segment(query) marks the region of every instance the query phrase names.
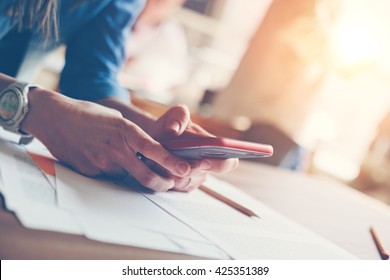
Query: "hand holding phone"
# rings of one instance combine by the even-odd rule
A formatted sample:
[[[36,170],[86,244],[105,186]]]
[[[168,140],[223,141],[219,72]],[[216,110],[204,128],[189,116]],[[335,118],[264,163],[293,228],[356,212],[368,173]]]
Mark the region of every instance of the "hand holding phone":
[[[189,159],[216,158],[220,159],[237,158],[259,158],[272,156],[273,152],[273,148],[271,145],[238,140],[226,138],[206,137],[201,138],[184,139],[164,141],[160,143],[168,150],[178,156]]]

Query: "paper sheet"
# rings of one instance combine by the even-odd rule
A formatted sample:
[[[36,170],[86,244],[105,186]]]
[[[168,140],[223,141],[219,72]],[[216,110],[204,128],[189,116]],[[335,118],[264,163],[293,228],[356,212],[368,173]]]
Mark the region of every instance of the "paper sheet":
[[[355,259],[356,257],[287,219],[281,216],[261,203],[248,196],[229,184],[211,177],[206,183],[207,186],[238,202],[254,211],[262,218],[249,217],[198,190],[190,195],[183,193],[168,193],[148,194],[147,197],[184,222],[199,230],[203,234],[234,258],[239,259]]]
[[[346,250],[359,258],[372,260],[379,259],[378,251],[369,232],[369,226],[375,226],[379,232],[385,247],[390,249],[390,215],[389,206],[333,179],[275,168],[268,166],[260,166],[254,163],[244,161],[240,163],[240,177],[232,173],[221,175],[234,185],[241,186],[256,195],[257,199],[264,202],[270,208],[277,209],[278,213],[285,216]]]
[[[58,202],[60,207],[72,212],[81,225],[86,236],[92,239],[108,242],[183,253],[212,258],[228,258],[228,256],[207,239],[185,224],[178,220],[141,194],[127,187],[106,181],[89,178],[76,173],[60,164],[56,163]]]
[[[55,175],[55,166],[54,164],[55,160],[54,158],[48,150],[39,140],[35,139],[30,143],[26,147],[30,157],[41,170],[43,174],[44,174],[46,178],[53,187],[54,188],[56,188]]]
[[[1,161],[0,166],[3,184],[0,186],[0,190],[4,195],[6,205],[8,209],[14,211],[21,222],[24,226],[36,229],[60,231],[68,233],[81,234],[82,232],[79,226],[69,213],[57,207],[55,189],[51,186],[38,168],[28,155],[26,149],[22,146],[0,140]]]
[[[0,140],[1,156],[0,168],[1,176],[0,189],[5,197],[7,208],[14,211],[25,226],[33,228],[83,234],[92,239],[101,241],[183,253],[212,258],[261,259],[354,259],[355,257],[282,216],[229,184],[211,177],[206,185],[250,209],[257,213],[261,218],[250,218],[221,202],[198,190],[191,193],[168,192],[164,193],[140,193],[129,187],[102,180],[91,179],[78,174],[59,164],[55,165],[56,183],[56,190],[49,184],[23,147]]]

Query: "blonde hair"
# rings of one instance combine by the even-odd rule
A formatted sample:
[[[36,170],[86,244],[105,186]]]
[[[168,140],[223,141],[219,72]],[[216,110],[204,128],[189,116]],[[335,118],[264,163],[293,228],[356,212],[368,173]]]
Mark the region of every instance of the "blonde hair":
[[[12,20],[18,22],[18,27],[19,31],[27,29],[32,29],[33,27],[41,30],[45,38],[49,38],[49,35],[54,34],[55,38],[58,39],[58,9],[60,0],[17,0],[11,8]]]
[[[11,8],[12,20],[18,22],[18,27],[19,31],[29,29],[35,28],[40,29],[45,39],[49,39],[50,35],[54,35],[54,36],[57,41],[59,37],[58,30],[58,13],[61,0],[17,0]],[[82,2],[93,1],[95,0],[76,0],[74,4],[71,8],[72,10],[78,7]]]

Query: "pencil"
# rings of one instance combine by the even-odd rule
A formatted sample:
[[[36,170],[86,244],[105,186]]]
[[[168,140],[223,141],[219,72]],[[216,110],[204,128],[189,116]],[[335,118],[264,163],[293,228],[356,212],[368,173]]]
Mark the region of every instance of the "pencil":
[[[224,203],[238,211],[249,217],[259,217],[258,215],[249,209],[239,204],[228,198],[209,188],[203,185],[202,185],[198,188],[207,194]]]
[[[374,241],[375,244],[377,248],[379,253],[382,260],[388,260],[389,258],[389,252],[386,250],[377,233],[373,226],[370,227],[370,232]]]

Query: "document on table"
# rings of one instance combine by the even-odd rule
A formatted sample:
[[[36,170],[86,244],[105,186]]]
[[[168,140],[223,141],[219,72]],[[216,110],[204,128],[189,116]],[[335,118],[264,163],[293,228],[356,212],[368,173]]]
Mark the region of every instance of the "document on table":
[[[207,182],[207,186],[254,211],[260,218],[248,217],[199,190],[189,193],[170,192],[164,193],[139,192],[134,181],[126,184],[87,178],[57,163],[55,167],[56,188],[52,187],[31,159],[24,147],[0,141],[1,160],[0,165],[1,179],[0,190],[4,195],[7,207],[15,212],[23,225],[33,228],[82,234],[91,239],[107,242],[189,254],[208,258],[261,259],[354,259],[355,257],[275,212],[231,185],[211,177]]]
[[[146,196],[168,212],[176,216],[177,218],[195,228],[205,236],[216,244],[235,259],[356,259],[356,257],[277,213],[233,186],[223,181],[210,177],[205,185],[214,190],[254,211],[260,218],[247,216],[241,213],[220,201],[213,198],[198,190],[190,195],[183,193],[168,193],[146,194]]]
[[[188,193],[173,192],[159,193],[139,193],[126,186],[114,184],[110,182],[98,181],[79,175],[60,165],[56,165],[57,187],[60,206],[74,212],[88,237],[108,242],[132,245],[138,234],[142,234],[142,230],[151,233],[159,233],[186,250],[188,254],[201,255],[201,252],[194,252],[193,249],[205,250],[203,257],[220,248],[227,256],[237,259],[355,259],[356,257],[285,218],[225,182],[212,178],[207,181],[207,185],[255,211],[261,218],[251,218],[243,214],[199,190]],[[160,240],[153,242],[153,235],[149,241],[142,245],[158,247],[165,243]],[[160,247],[160,249],[176,251],[174,247]],[[187,244],[182,241],[187,241],[190,246],[186,248]],[[146,235],[145,240],[150,236]]]
[[[2,182],[0,189],[4,196],[7,208],[15,212],[18,218],[24,226],[35,229],[59,231],[69,233],[78,234],[82,233],[81,228],[69,213],[57,207],[56,196],[55,190],[46,179],[40,170],[30,158],[25,148],[13,143],[0,140],[0,147],[1,155],[0,167]]]
[[[55,159],[47,149],[39,140],[35,139],[33,141],[26,146],[28,153],[31,158],[35,163],[39,167],[46,178],[53,187],[56,188],[55,175],[55,168],[54,163]]]
[[[81,225],[85,235],[89,238],[105,242],[136,246],[182,253],[212,258],[230,258],[212,242],[184,223],[141,194],[128,187],[108,181],[98,180],[82,176],[56,162],[57,190],[59,207],[73,213],[75,218]]]
[[[15,213],[22,224],[28,228],[48,230],[78,234],[83,234],[91,239],[113,243],[183,253],[210,258],[226,259],[230,257],[208,240],[164,211],[142,195],[127,188],[120,187],[111,182],[97,180],[85,177],[65,167],[58,164],[60,191],[50,185],[47,179],[31,158],[25,147],[9,142],[0,140],[0,190],[4,196],[7,208]]]

